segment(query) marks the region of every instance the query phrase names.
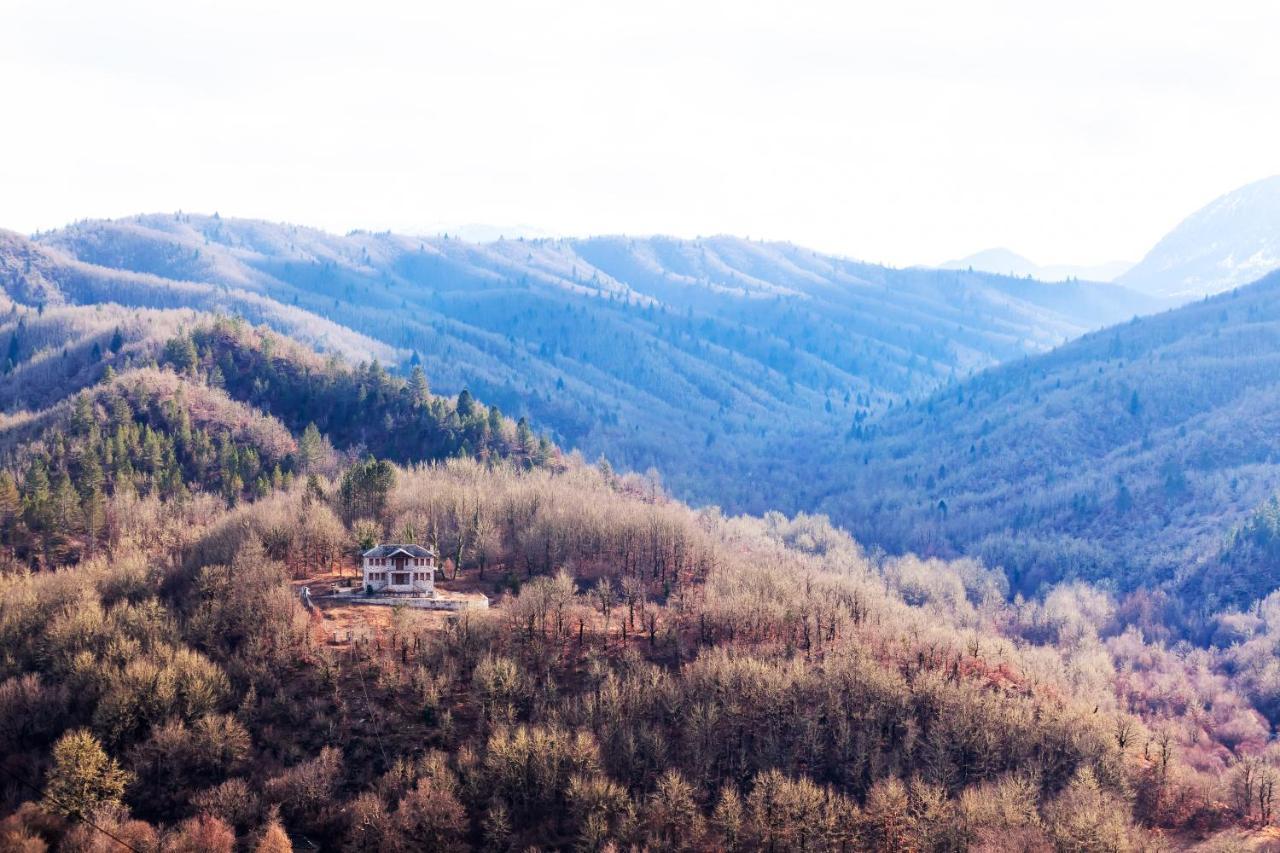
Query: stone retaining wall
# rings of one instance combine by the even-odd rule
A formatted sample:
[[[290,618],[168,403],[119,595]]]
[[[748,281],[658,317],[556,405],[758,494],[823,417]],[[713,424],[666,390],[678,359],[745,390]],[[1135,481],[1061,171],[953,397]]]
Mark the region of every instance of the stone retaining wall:
[[[475,609],[487,609],[491,603],[487,597],[461,599],[457,598],[425,598],[419,597],[366,595],[361,593],[346,595],[341,594],[318,597],[314,600],[329,603],[334,603],[379,606],[393,606],[400,605],[416,609],[452,611]]]

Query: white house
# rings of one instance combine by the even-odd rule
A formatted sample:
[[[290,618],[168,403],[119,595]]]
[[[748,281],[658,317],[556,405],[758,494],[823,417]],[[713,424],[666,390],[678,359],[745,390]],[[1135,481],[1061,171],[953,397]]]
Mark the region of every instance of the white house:
[[[431,549],[414,544],[382,544],[362,553],[362,565],[364,588],[376,592],[410,594],[422,596],[434,596],[435,554]]]

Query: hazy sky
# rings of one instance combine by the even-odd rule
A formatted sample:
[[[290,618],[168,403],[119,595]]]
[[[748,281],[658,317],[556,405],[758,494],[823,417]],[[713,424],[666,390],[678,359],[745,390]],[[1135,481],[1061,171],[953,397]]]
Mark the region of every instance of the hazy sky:
[[[343,231],[354,228],[421,230],[443,223],[527,224],[556,233],[724,233],[782,239],[894,265],[938,261],[1002,244],[1044,263],[1136,259],[1185,214],[1229,189],[1280,171],[1280,5],[1273,2],[837,2],[415,2],[0,0],[0,78],[6,81],[0,124],[0,227],[32,232],[82,218],[179,209],[290,221]]]

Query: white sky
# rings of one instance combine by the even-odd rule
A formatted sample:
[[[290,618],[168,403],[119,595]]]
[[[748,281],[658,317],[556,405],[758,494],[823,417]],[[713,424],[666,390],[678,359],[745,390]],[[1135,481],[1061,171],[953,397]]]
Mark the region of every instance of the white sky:
[[[1280,171],[1280,5],[1273,2],[1039,2],[749,2],[377,2],[0,0],[0,78],[6,82],[0,117],[0,226],[30,233],[82,218],[179,209],[290,221],[342,231],[352,228],[419,230],[441,223],[527,224],[554,233],[724,233],[781,239],[893,264],[932,263],[1001,244],[1043,263],[1137,259],[1184,215],[1231,188]]]

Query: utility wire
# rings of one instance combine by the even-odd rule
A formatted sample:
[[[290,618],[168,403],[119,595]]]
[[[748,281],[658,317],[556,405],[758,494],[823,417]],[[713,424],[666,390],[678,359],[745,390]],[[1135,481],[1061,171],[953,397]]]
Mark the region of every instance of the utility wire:
[[[70,815],[76,812],[63,802],[59,802],[56,798],[49,796],[46,792],[42,792],[32,784],[12,773],[4,767],[0,767],[0,772],[12,780],[51,801],[56,806],[65,811]],[[143,852],[122,839],[94,822],[87,817],[79,814],[76,819],[110,838],[132,853],[141,853]]]
[[[376,735],[376,741],[383,758],[385,767],[390,768],[390,764],[383,741],[383,733],[381,727],[381,723],[374,711],[369,695],[361,667],[357,662],[355,669],[359,678],[366,703],[366,708],[370,717],[373,721]]]

